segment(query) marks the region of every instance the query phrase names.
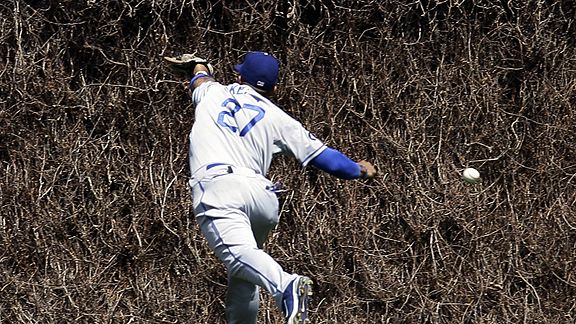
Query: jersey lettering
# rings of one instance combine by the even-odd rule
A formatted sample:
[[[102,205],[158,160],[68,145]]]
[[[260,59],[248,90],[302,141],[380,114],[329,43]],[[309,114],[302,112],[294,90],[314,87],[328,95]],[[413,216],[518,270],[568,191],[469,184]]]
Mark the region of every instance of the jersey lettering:
[[[231,85],[229,89],[230,93],[233,94],[237,95],[241,94],[245,94],[247,93],[247,89],[246,86],[238,85]]]

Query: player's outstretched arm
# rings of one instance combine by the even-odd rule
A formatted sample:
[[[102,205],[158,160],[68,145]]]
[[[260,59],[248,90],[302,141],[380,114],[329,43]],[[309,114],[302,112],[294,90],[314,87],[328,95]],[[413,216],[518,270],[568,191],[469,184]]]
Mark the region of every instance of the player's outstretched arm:
[[[310,164],[332,175],[342,179],[346,179],[373,178],[377,173],[375,167],[369,162],[363,160],[358,162],[354,161],[339,151],[332,148],[328,147],[310,162]]]

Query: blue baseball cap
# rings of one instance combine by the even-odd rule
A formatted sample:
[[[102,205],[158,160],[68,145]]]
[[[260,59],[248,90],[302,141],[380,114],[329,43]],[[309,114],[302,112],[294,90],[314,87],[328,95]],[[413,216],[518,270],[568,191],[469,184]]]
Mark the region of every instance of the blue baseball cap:
[[[245,55],[243,62],[234,66],[235,71],[239,73],[244,81],[258,89],[269,91],[273,89],[277,82],[279,70],[279,62],[273,55],[266,52],[250,52]]]

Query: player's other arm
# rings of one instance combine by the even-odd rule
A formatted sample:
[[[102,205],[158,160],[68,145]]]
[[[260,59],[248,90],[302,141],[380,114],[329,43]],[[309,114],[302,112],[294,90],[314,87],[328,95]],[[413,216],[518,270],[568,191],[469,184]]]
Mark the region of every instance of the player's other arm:
[[[364,161],[355,162],[342,153],[335,149],[328,147],[312,160],[311,159],[310,164],[332,175],[342,179],[373,178],[377,173],[374,167],[370,162]]]

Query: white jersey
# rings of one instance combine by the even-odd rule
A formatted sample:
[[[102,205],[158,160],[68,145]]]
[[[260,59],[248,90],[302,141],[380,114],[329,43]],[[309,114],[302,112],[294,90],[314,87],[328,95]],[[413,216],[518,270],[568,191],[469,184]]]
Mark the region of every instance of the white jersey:
[[[247,85],[234,84],[224,85],[214,81],[209,81],[203,83],[193,91],[192,99],[195,105],[195,121],[190,134],[189,164],[192,174],[201,168],[216,163],[228,164],[252,169],[264,175],[268,172],[274,153],[286,153],[295,156],[304,167],[327,147],[317,139],[298,122],[266,98]]]

